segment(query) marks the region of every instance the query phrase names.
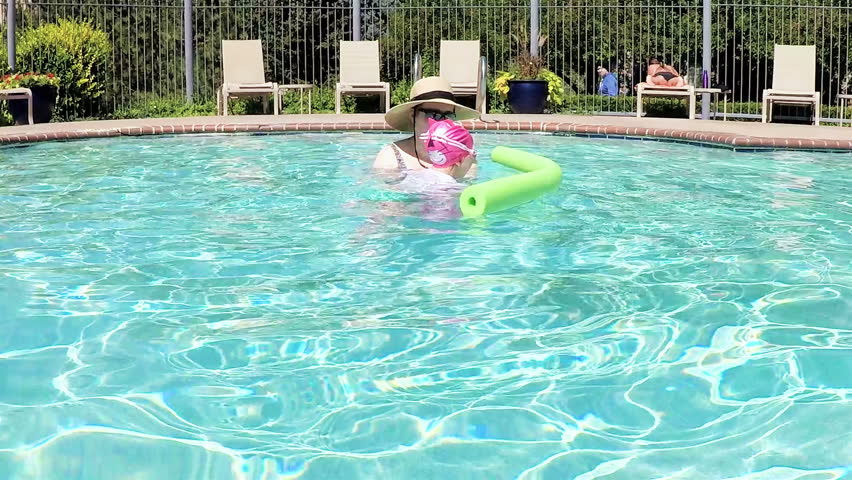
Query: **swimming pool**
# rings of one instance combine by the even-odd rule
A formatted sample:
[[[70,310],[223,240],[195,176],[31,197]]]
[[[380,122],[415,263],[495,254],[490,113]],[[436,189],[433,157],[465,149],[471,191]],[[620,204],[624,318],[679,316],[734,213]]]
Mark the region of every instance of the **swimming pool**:
[[[194,136],[92,140],[0,149],[0,425],[1,478],[27,479],[144,479],[345,479],[356,478],[461,479],[840,478],[852,469],[852,185],[849,154],[794,152],[742,153],[674,144],[531,135],[477,135],[482,158],[497,144],[524,148],[554,158],[565,171],[560,191],[515,209],[474,220],[458,220],[444,197],[420,199],[387,191],[367,168],[378,147],[396,136],[373,134]],[[484,161],[480,178],[495,178],[511,172]]]

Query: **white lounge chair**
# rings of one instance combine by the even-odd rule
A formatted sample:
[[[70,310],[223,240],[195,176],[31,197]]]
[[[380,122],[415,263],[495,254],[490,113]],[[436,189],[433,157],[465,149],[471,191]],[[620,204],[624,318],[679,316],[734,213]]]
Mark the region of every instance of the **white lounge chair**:
[[[690,120],[694,119],[696,106],[695,87],[691,85],[687,85],[680,87],[666,87],[648,84],[643,82],[638,85],[637,92],[637,117],[642,117],[643,113],[643,99],[646,97],[687,97],[688,105],[688,117]]]
[[[30,125],[34,124],[33,115],[33,106],[32,91],[28,88],[15,88],[11,89],[0,90],[0,100],[4,99],[7,100],[26,100],[28,109],[28,121]]]
[[[390,83],[380,81],[380,64],[379,45],[377,41],[340,41],[340,80],[336,87],[335,110],[337,114],[341,114],[341,101],[344,94],[356,96],[373,95],[379,95],[384,97],[385,111],[390,110]]]
[[[480,55],[480,40],[466,41],[442,40],[440,46],[440,76],[449,82],[455,96],[476,96],[475,109],[484,115],[486,112],[485,80],[487,64],[485,57]]]
[[[228,115],[228,102],[230,98],[245,97],[261,97],[272,96],[275,116],[279,114],[279,89],[277,83],[265,81],[265,75],[263,59],[262,44],[260,40],[222,40],[222,58],[223,84],[217,92],[217,110],[220,115]],[[264,102],[264,112],[267,107]]]
[[[814,125],[820,125],[820,92],[816,90],[816,47],[812,45],[805,46],[793,45],[774,45],[774,62],[772,88],[763,90],[762,122],[766,123],[772,120],[773,104],[802,105],[814,105]]]

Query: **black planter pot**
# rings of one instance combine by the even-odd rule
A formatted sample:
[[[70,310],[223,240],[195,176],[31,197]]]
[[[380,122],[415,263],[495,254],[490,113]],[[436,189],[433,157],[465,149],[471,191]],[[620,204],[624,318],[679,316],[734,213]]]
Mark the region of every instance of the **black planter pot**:
[[[548,86],[546,81],[542,80],[509,80],[508,103],[513,113],[518,114],[539,114],[544,112],[548,94]]]
[[[33,98],[33,119],[34,123],[47,123],[51,120],[57,97],[57,88],[50,86],[35,86],[29,87],[32,92]],[[27,100],[8,100],[8,107],[16,125],[28,125]]]

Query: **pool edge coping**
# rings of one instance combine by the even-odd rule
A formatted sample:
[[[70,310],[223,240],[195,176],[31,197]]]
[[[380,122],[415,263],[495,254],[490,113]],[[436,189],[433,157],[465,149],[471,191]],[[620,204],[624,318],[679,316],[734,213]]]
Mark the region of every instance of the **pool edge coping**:
[[[572,122],[534,121],[494,121],[471,120],[460,122],[472,131],[503,131],[557,133],[593,138],[605,138],[671,141],[713,147],[725,147],[737,150],[764,150],[783,149],[852,152],[852,140],[761,137],[738,134],[685,129],[641,127],[629,127],[614,125],[581,124]],[[90,129],[74,128],[74,123],[58,124],[69,128],[55,131],[11,134],[0,134],[0,144],[12,144],[113,137],[185,134],[227,133],[335,132],[348,131],[396,131],[384,122],[362,122],[352,121],[272,123],[209,123],[201,124],[176,122],[155,125],[121,126]]]

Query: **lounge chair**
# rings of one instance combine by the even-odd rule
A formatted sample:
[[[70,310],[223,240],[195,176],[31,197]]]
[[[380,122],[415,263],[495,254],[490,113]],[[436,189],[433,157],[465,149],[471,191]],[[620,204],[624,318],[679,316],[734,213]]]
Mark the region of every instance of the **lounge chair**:
[[[373,95],[379,95],[384,97],[385,111],[390,110],[390,83],[380,81],[380,66],[379,45],[377,41],[340,41],[340,80],[336,87],[335,112],[341,114],[341,99],[344,94],[356,96]]]
[[[222,40],[222,56],[223,84],[217,93],[217,110],[220,115],[228,115],[228,102],[229,98],[246,97],[259,97],[272,96],[275,116],[279,113],[279,89],[277,83],[265,81],[262,45],[260,40]],[[264,111],[267,106],[264,102]]]
[[[643,113],[643,97],[687,97],[688,105],[688,117],[691,121],[695,116],[696,102],[695,87],[691,85],[686,85],[679,87],[669,87],[653,85],[643,82],[638,85],[637,92],[637,117],[642,117]]]
[[[774,45],[774,62],[772,88],[763,90],[762,122],[766,123],[771,121],[773,104],[800,105],[814,105],[814,125],[820,125],[820,92],[816,90],[815,74],[816,70],[816,47],[812,45],[805,46],[793,45]]]
[[[476,96],[475,109],[482,114],[486,113],[485,79],[487,64],[485,57],[480,55],[480,40],[466,41],[458,41],[442,40],[440,46],[440,76],[449,82],[455,96]]]
[[[26,100],[28,109],[27,111],[28,115],[28,121],[30,125],[34,124],[33,115],[33,98],[31,89],[27,88],[15,88],[11,89],[0,90],[0,100]]]

